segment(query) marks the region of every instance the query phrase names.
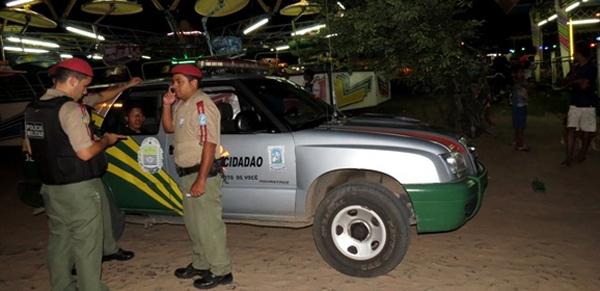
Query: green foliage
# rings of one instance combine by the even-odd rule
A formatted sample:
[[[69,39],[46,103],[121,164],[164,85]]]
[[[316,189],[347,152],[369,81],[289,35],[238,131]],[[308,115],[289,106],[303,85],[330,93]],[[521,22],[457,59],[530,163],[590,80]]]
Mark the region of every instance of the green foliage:
[[[428,0],[412,1],[390,0],[367,0],[343,1],[347,9],[342,18],[333,0],[326,1],[320,0],[321,4],[329,4],[329,21],[330,31],[339,35],[331,39],[332,50],[337,57],[344,60],[348,69],[352,69],[354,62],[366,62],[371,69],[383,72],[393,78],[398,77],[401,69],[408,68],[413,70],[406,80],[413,86],[428,92],[435,92],[450,95],[468,87],[468,78],[477,71],[480,64],[474,52],[462,45],[475,37],[476,29],[480,22],[460,19],[459,14],[471,1],[457,0]],[[462,83],[464,88],[456,87],[456,82]]]

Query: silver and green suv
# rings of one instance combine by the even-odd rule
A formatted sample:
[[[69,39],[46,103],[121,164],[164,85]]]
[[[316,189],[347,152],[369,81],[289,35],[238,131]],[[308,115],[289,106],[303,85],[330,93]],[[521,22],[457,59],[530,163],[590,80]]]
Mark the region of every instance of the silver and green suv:
[[[352,276],[369,277],[385,274],[393,269],[401,262],[409,246],[410,226],[415,225],[418,233],[451,231],[459,227],[475,215],[480,207],[487,182],[487,171],[477,160],[473,148],[453,135],[434,130],[415,120],[381,115],[364,115],[356,117],[346,117],[324,102],[313,98],[293,83],[281,78],[252,75],[232,75],[206,78],[202,83],[202,90],[210,95],[221,111],[222,143],[221,153],[225,158],[225,183],[223,189],[224,218],[231,222],[278,226],[301,227],[312,225],[314,242],[323,259],[338,271]],[[125,110],[133,105],[142,107],[146,117],[144,134],[131,136],[108,150],[109,168],[103,180],[117,204],[126,213],[146,214],[155,217],[163,215],[183,215],[182,193],[177,186],[179,179],[176,173],[173,154],[173,136],[164,132],[160,123],[163,92],[167,89],[169,80],[144,81],[111,102],[97,106],[93,121],[104,131],[123,133]]]

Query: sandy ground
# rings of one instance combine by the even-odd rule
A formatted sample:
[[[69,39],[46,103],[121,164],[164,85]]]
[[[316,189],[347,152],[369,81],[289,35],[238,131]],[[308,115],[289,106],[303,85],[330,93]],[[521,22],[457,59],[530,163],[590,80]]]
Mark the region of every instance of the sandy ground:
[[[506,290],[598,290],[600,283],[600,181],[600,152],[592,152],[584,163],[568,168],[559,167],[564,152],[560,143],[561,125],[558,118],[550,116],[545,118],[531,118],[527,138],[533,150],[529,153],[512,151],[508,118],[498,118],[498,125],[490,132],[477,140],[481,159],[490,170],[490,182],[483,207],[477,216],[460,229],[447,233],[417,235],[413,229],[410,247],[404,260],[395,270],[384,276],[369,279],[349,277],[335,271],[322,260],[313,244],[310,228],[300,229],[271,228],[228,224],[229,246],[233,261],[235,284],[219,287],[215,290]],[[0,290],[49,290],[47,267],[45,263],[48,232],[44,215],[32,216],[32,209],[20,203],[15,195],[19,169],[18,162],[5,156],[2,161],[0,176],[0,273]],[[186,265],[190,260],[190,248],[184,227],[177,225],[157,225],[146,228],[142,225],[128,224],[120,245],[137,253],[135,259],[127,262],[108,262],[103,265],[103,279],[112,290],[193,290],[190,280],[179,280],[172,275],[175,268]],[[536,177],[544,182],[547,189],[545,193],[533,192],[531,182]]]

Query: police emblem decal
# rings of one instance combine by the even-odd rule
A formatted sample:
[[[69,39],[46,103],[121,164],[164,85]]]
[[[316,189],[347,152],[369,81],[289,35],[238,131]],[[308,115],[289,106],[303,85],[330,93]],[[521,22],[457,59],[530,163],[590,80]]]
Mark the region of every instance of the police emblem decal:
[[[139,149],[138,154],[138,162],[142,169],[146,172],[153,174],[157,173],[163,166],[163,151],[161,147],[160,143],[157,138],[151,137],[146,137],[142,142]]]
[[[284,146],[268,146],[269,158],[269,164],[271,169],[275,169],[275,170],[284,168],[285,166],[285,160],[284,156],[285,148]]]

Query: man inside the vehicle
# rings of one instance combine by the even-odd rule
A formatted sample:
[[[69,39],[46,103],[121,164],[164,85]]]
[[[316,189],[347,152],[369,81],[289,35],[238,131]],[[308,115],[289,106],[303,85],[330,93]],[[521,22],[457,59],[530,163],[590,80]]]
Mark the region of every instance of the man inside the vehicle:
[[[138,134],[145,134],[146,132],[144,126],[144,122],[146,118],[144,114],[143,110],[141,106],[136,104],[132,104],[134,105],[129,106],[126,112],[125,121],[126,119],[126,127],[123,134],[133,135]]]

